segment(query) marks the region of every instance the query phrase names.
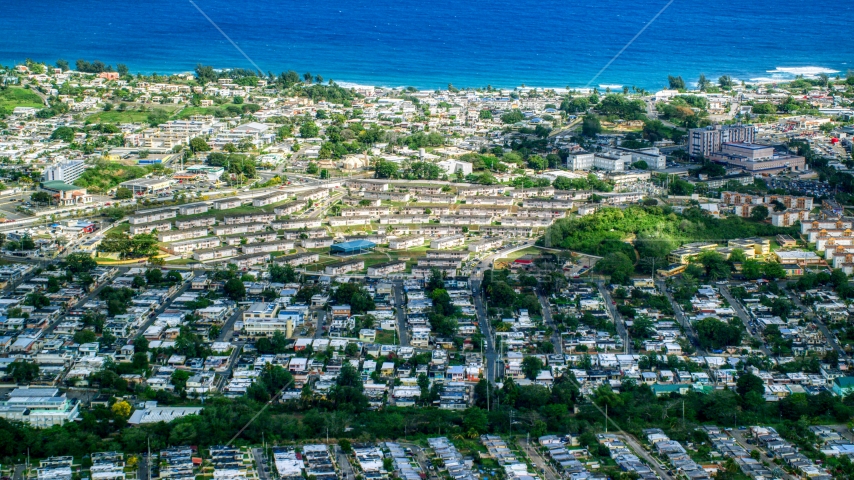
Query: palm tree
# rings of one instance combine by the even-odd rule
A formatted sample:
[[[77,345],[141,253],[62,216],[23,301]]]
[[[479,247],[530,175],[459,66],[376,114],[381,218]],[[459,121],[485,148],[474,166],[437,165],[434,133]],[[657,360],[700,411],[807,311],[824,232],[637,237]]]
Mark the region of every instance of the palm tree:
[[[698,87],[700,91],[705,91],[708,87],[710,82],[709,81],[705,76],[704,74],[700,74],[698,81]]]

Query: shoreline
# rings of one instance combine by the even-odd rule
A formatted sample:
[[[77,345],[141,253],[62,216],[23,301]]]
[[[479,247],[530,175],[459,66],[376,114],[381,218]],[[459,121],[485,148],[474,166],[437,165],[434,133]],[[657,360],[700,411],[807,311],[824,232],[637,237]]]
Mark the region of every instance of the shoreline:
[[[552,90],[560,94],[571,92],[582,93],[590,93],[595,89],[602,93],[608,89],[613,92],[618,92],[625,88],[640,85],[632,82],[619,83],[615,82],[603,82],[587,86],[567,84],[559,86],[523,82],[513,85],[487,83],[480,85],[467,85],[462,83],[458,85],[454,82],[440,82],[436,88],[417,86],[424,81],[416,81],[404,83],[387,81],[338,80],[332,77],[336,84],[344,88],[364,89],[375,88],[397,90],[413,87],[420,91],[446,90],[449,84],[461,90],[482,90],[490,86],[494,90],[514,90],[518,91],[537,90]],[[764,71],[765,77],[761,74],[737,76],[727,73],[706,75],[710,82],[715,85],[720,76],[729,75],[735,83],[757,86],[791,82],[799,78],[810,79],[818,78],[822,73],[831,77],[839,76],[844,78],[845,72],[835,68],[813,65],[779,66]],[[194,69],[163,70],[159,69],[134,69],[130,67],[131,75],[141,74],[147,76],[155,73],[164,76],[188,74],[195,75]],[[666,89],[666,73],[659,87],[637,87],[651,92]],[[236,69],[255,70],[244,66],[223,67],[211,65],[216,71],[224,71]],[[15,66],[23,63],[22,60],[0,60],[0,65]],[[697,88],[697,81],[683,77],[690,91]],[[114,67],[122,61],[113,63],[103,62]],[[43,62],[51,67],[53,63]],[[272,72],[276,75],[283,72]],[[69,62],[73,68],[73,63]]]

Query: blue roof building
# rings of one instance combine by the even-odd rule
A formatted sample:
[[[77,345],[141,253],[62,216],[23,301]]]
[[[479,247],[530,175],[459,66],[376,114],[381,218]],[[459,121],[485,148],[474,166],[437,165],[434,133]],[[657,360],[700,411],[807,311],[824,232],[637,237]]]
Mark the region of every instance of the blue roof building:
[[[353,240],[334,244],[330,247],[330,252],[333,254],[350,255],[354,255],[366,252],[372,250],[376,245],[376,243],[365,240]]]

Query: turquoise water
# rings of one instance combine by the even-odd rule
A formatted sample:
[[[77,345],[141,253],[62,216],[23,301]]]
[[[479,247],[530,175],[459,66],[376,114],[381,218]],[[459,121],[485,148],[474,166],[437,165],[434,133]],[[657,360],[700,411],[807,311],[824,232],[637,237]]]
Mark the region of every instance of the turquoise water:
[[[720,0],[716,1],[675,0],[597,79],[592,78],[668,3],[664,1],[585,1],[575,2],[495,0],[491,2],[386,0],[309,2],[193,0],[253,61],[249,61],[187,0],[104,1],[100,0],[6,0],[0,15],[0,62],[7,64],[30,58],[45,61],[85,59],[127,64],[132,72],[163,73],[190,71],[198,62],[221,68],[253,68],[253,62],[264,72],[305,71],[341,82],[426,88],[480,86],[566,86],[633,85],[650,89],[665,86],[667,74],[682,75],[690,84],[702,72],[712,79],[726,73],[738,79],[791,78],[797,70],[775,70],[781,67],[819,67],[844,74],[854,60],[854,37],[849,26],[854,2],[821,2]]]

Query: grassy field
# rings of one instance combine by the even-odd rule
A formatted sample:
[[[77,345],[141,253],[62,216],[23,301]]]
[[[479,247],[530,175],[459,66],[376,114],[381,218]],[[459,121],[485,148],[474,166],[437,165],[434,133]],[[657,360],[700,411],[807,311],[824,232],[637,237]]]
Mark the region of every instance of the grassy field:
[[[155,113],[158,111],[162,111],[171,116],[176,112],[179,107],[170,105],[151,108],[143,112],[136,110],[119,111],[115,110],[98,112],[87,117],[87,121],[91,123],[112,123],[116,124],[125,123],[148,123],[149,113]]]
[[[167,265],[183,265],[198,264],[199,262],[191,258],[186,258],[188,259],[180,259],[163,262]]]
[[[217,110],[217,107],[186,107],[177,114],[177,119],[187,119],[193,116],[198,115],[214,115]]]
[[[399,339],[396,339],[396,333],[393,331],[378,330],[376,334],[376,339],[374,343],[385,345],[394,345],[399,343]]]
[[[92,123],[112,123],[116,124],[127,123],[147,123],[149,112],[129,111],[120,112],[120,111],[113,110],[111,111],[104,111],[88,116],[86,120]]]
[[[35,93],[27,89],[16,87],[10,87],[4,90],[0,90],[0,108],[4,108],[10,110],[10,111],[17,107],[44,107],[44,103],[41,98]]]
[[[529,247],[524,249],[514,252],[502,258],[496,259],[496,264],[509,263],[514,261],[527,255],[532,255],[536,256],[542,253],[542,250],[535,247]]]

